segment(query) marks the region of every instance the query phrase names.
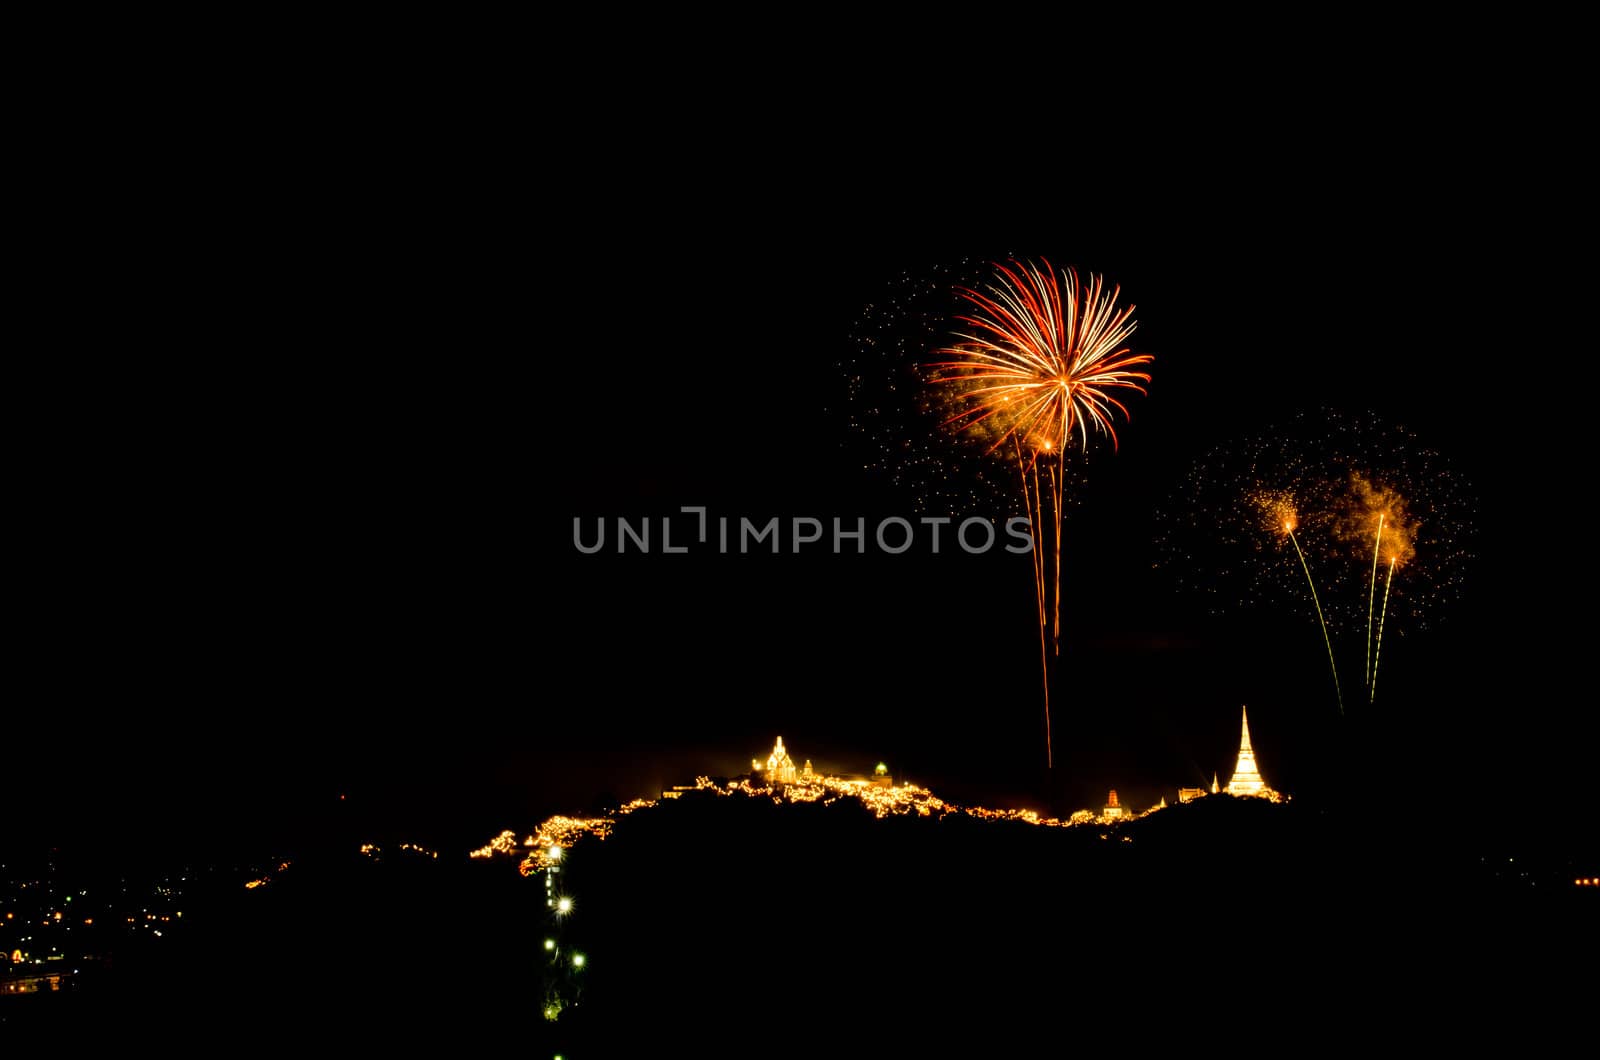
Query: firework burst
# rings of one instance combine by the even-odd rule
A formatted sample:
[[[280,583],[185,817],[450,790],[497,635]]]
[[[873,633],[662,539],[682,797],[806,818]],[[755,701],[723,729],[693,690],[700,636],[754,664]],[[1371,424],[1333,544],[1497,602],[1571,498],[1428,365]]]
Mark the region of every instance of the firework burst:
[[[981,445],[985,452],[1014,462],[1036,542],[1032,554],[1039,633],[1048,764],[1053,765],[1049,700],[1050,656],[1060,656],[1061,528],[1068,472],[1067,453],[1074,448],[1087,452],[1091,434],[1108,437],[1116,448],[1115,414],[1129,415],[1115,393],[1121,389],[1143,393],[1150,374],[1138,369],[1154,358],[1133,352],[1124,344],[1134,331],[1133,306],[1118,307],[1119,288],[1106,289],[1100,276],[1081,284],[1075,270],[1056,271],[1047,260],[1038,265],[1016,261],[996,265],[988,284],[956,289],[965,307],[957,316],[956,342],[940,351],[930,365],[929,380],[951,408],[942,426]]]
[[[986,456],[982,446],[949,444],[948,432],[939,426],[951,413],[949,391],[927,386],[929,351],[941,348],[949,341],[951,321],[965,306],[956,291],[981,283],[986,267],[980,260],[963,259],[922,271],[908,271],[891,279],[873,301],[863,306],[851,332],[853,352],[837,364],[844,384],[838,407],[847,440],[846,445],[882,491],[919,514],[953,516],[959,513],[990,513],[1014,498],[1015,472]]]
[[[1364,680],[1369,693],[1369,703],[1374,700],[1378,664],[1381,658],[1382,637],[1396,568],[1414,558],[1418,527],[1410,515],[1406,499],[1392,487],[1375,483],[1362,473],[1353,473],[1343,504],[1345,511],[1335,530],[1341,538],[1364,555],[1367,541],[1372,541],[1372,561],[1369,579]],[[1380,566],[1387,564],[1387,571],[1381,609],[1376,610],[1376,641],[1374,635],[1376,592]]]
[[[1034,454],[1056,455],[1075,444],[1087,451],[1090,429],[1109,437],[1115,448],[1114,412],[1129,413],[1112,392],[1122,389],[1141,392],[1151,376],[1135,369],[1152,361],[1151,355],[1131,353],[1123,344],[1135,330],[1132,305],[1118,308],[1119,287],[1107,292],[1099,276],[1082,285],[1072,269],[1057,275],[1046,260],[1041,267],[1031,264],[996,265],[997,279],[983,290],[963,289],[959,292],[973,311],[957,318],[966,329],[956,344],[942,351],[948,359],[932,363],[934,382],[953,388],[959,407],[947,420],[948,426],[989,438],[991,452],[1012,442]]]
[[[1205,594],[1214,613],[1226,614],[1248,605],[1304,608],[1308,588],[1329,657],[1339,703],[1339,666],[1345,645],[1355,643],[1353,656],[1361,658],[1369,703],[1373,701],[1378,670],[1390,612],[1405,619],[1400,629],[1420,630],[1446,613],[1463,590],[1463,573],[1471,560],[1471,505],[1465,485],[1441,456],[1421,446],[1415,436],[1369,415],[1351,417],[1326,411],[1300,416],[1259,436],[1219,448],[1197,462],[1160,516],[1160,560],[1180,584]]]

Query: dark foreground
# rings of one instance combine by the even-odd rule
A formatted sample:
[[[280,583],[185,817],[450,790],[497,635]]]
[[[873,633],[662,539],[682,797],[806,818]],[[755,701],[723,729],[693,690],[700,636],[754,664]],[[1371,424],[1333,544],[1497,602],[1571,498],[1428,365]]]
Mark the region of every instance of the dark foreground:
[[[1530,1046],[1570,1025],[1600,894],[1559,886],[1559,871],[1526,877],[1459,848],[1441,848],[1418,815],[1357,818],[1223,797],[1174,808],[1122,827],[1061,830],[967,819],[874,818],[855,805],[777,805],[761,799],[691,797],[622,819],[611,839],[578,844],[552,892],[572,897],[572,913],[558,921],[546,907],[544,877],[520,878],[510,862],[333,854],[300,862],[264,887],[213,892],[160,944],[123,945],[52,992],[0,998],[0,1026],[42,1028],[62,1044],[138,1029],[141,1038],[206,1047],[300,1042],[329,1036],[465,1049],[505,1044],[534,1055],[615,1055],[638,1042],[660,1055],[880,1054],[930,1044],[943,1056],[972,1034],[996,1051],[1039,1034],[1061,1048],[1225,1047],[1246,1037],[1265,1051],[1397,1034],[1434,1043],[1508,1034]]]

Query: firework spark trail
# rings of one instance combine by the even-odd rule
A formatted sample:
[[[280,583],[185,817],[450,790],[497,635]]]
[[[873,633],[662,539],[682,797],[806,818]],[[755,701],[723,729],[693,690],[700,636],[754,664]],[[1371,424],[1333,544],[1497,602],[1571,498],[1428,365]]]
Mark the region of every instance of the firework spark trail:
[[[1028,516],[1031,537],[1040,520],[1035,510],[1034,494],[1029,487],[1027,465],[1018,443],[1016,447],[1017,465],[1022,484],[1024,500]],[[1035,546],[1030,551],[1030,558],[1033,562],[1034,570],[1036,598],[1038,610],[1038,620],[1042,633],[1045,623],[1045,595],[1042,565],[1042,554],[1035,541]]]
[[[1065,468],[1059,477],[1055,470],[1047,465],[1050,475],[1054,500],[1054,510],[1056,517],[1053,521],[1055,534],[1054,551],[1054,605],[1052,627],[1052,639],[1056,657],[1060,655],[1061,546],[1062,504],[1063,483]]]
[[[1375,701],[1375,686],[1379,657],[1380,659],[1384,624],[1392,581],[1398,557],[1394,556],[1391,561],[1386,581],[1385,597],[1379,620],[1377,647],[1373,657],[1373,665],[1369,689],[1369,704]]]
[[[1053,753],[1049,701],[1049,670],[1045,634],[1045,590],[1043,576],[1043,560],[1036,541],[1035,547],[1030,550],[1030,557],[1033,563],[1039,635],[1047,752],[1047,768],[1053,768]],[[1035,518],[1033,497],[1028,488],[1027,469],[1018,443],[1016,451],[1019,473],[1022,479],[1023,492],[1028,511],[1031,535],[1038,522]]]
[[[1369,584],[1369,605],[1367,625],[1367,664],[1366,680],[1370,703],[1375,701],[1375,686],[1394,572],[1398,565],[1413,559],[1422,524],[1411,513],[1411,492],[1403,493],[1392,483],[1393,475],[1380,480],[1360,471],[1350,476],[1350,492],[1344,502],[1345,516],[1336,526],[1335,533],[1353,542],[1373,533],[1373,522],[1376,528]],[[1375,603],[1377,574],[1384,550],[1388,552],[1390,561],[1381,609]],[[1373,638],[1374,617],[1377,621],[1376,643]]]
[[[1302,550],[1294,533],[1293,524],[1285,524],[1285,529],[1293,543],[1306,577],[1310,588],[1324,638],[1336,690],[1336,696],[1341,716],[1343,715],[1342,698],[1336,665],[1330,639],[1317,592]]]
[[[1117,445],[1113,416],[1129,412],[1111,393],[1117,389],[1143,390],[1151,376],[1135,369],[1154,360],[1149,354],[1135,354],[1123,343],[1134,332],[1133,306],[1117,307],[1120,286],[1107,291],[1101,277],[1092,274],[1085,285],[1075,271],[1014,261],[1009,265],[996,264],[993,281],[981,290],[957,288],[958,296],[974,308],[956,319],[966,329],[956,334],[957,343],[939,352],[949,359],[932,362],[932,382],[949,385],[956,410],[941,426],[984,439],[989,454],[1002,449],[1009,438],[1015,447],[1034,536],[1034,573],[1040,620],[1046,706],[1047,761],[1054,766],[1050,740],[1048,636],[1056,657],[1060,656],[1061,541],[1067,449],[1075,442],[1087,452],[1090,426]],[[1047,458],[1048,493],[1041,486],[1038,465],[1041,457]],[[1040,554],[1047,540],[1053,540],[1054,558]],[[1043,535],[1048,495],[1051,530]]]
[[[1042,637],[1048,632],[1048,614],[1050,603],[1045,567],[1047,559],[1043,551],[1043,543],[1037,540],[1037,531],[1035,531],[1035,551],[1038,557],[1036,565],[1036,573],[1039,608],[1039,619]],[[1038,521],[1031,526],[1036,527],[1044,525],[1044,509],[1038,473],[1038,457],[1035,453],[1028,463],[1028,470],[1031,474],[1032,492],[1031,497],[1032,513]],[[1024,488],[1026,493],[1028,486],[1025,478]]]
[[[1365,677],[1366,683],[1370,686],[1372,682],[1372,627],[1376,577],[1381,548],[1384,520],[1387,513],[1380,513],[1374,549],[1371,579],[1369,583],[1369,611],[1367,627],[1367,655]]]

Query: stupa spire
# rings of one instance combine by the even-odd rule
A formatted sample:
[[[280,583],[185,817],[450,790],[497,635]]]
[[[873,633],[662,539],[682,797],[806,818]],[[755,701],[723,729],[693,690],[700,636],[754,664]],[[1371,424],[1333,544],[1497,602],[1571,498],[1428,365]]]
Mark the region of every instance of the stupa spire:
[[[1250,739],[1247,712],[1242,706],[1241,711],[1241,742],[1235,770],[1226,789],[1229,794],[1237,796],[1260,796],[1275,797],[1275,793],[1264,782],[1259,772]]]

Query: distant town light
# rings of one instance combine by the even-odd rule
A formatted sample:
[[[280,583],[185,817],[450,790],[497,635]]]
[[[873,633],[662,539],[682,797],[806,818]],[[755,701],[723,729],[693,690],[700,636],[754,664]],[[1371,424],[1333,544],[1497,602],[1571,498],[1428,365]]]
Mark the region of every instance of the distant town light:
[[[573,904],[571,897],[562,897],[557,901],[556,906],[558,914],[565,914],[571,911]]]
[[[558,845],[552,845],[548,851],[548,857],[553,860],[559,860],[562,855],[562,848]]]
[[[556,944],[554,939],[548,938],[544,940],[544,949],[547,951],[554,951]]]
[[[572,959],[572,963],[575,968],[581,968],[585,965],[586,959],[585,955],[580,953],[574,955]]]

